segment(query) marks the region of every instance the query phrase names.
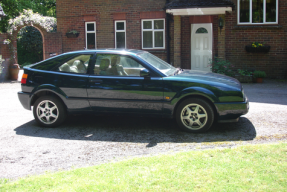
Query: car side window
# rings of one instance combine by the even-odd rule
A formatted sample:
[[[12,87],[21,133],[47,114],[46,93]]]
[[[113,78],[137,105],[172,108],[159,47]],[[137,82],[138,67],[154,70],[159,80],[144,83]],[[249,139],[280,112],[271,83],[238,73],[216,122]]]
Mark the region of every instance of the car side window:
[[[56,66],[66,60],[76,55],[77,54],[71,53],[66,53],[66,54],[53,57],[46,60],[42,61],[31,67],[32,68],[39,70],[51,70]]]
[[[68,61],[59,66],[56,70],[57,71],[66,72],[75,73],[79,73],[83,74],[87,73],[88,66],[89,62],[93,55],[92,54],[90,55],[79,55]]]
[[[97,56],[94,69],[94,74],[96,75],[109,76],[140,76],[140,71],[145,68],[138,62],[132,58],[128,56],[123,55],[107,54],[97,54]]]

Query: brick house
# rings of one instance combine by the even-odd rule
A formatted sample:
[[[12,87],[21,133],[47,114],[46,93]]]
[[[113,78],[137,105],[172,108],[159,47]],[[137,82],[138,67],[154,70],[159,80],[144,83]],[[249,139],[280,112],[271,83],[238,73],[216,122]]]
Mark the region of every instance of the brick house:
[[[57,33],[62,34],[57,43],[61,44],[59,53],[82,49],[115,48],[140,49],[148,51],[177,67],[210,71],[208,64],[210,58],[217,57],[229,60],[236,68],[247,69],[264,70],[270,78],[281,78],[286,77],[287,71],[287,0],[281,0],[159,0],[85,0],[81,1],[71,0],[58,0],[56,9],[57,13]],[[244,46],[249,45],[253,42],[259,42],[271,46],[270,51],[265,53],[257,52],[247,52]],[[67,38],[66,33],[72,30],[77,30],[80,35],[75,38]]]
[[[287,75],[287,22],[286,18],[287,0],[281,0],[172,0],[96,0],[77,1],[73,0],[58,0],[57,5],[58,30],[64,34],[68,31],[74,29],[80,32],[79,38],[68,38],[63,36],[63,52],[86,48],[108,48],[123,47],[129,49],[141,49],[146,50],[171,63],[175,66],[188,69],[210,70],[208,66],[209,59],[215,56],[226,59],[233,63],[237,68],[262,70],[266,71],[269,77],[281,78]],[[271,46],[270,52],[265,53],[246,52],[245,47],[253,42],[259,42]],[[223,26],[219,27],[219,20],[223,22]]]

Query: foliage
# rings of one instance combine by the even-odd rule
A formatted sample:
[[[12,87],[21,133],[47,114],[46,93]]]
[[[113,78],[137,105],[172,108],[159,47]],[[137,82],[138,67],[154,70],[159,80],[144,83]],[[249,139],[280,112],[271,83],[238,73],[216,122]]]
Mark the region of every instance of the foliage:
[[[70,31],[66,33],[69,33],[75,34],[79,33],[77,30],[70,30]]]
[[[11,42],[11,40],[9,39],[5,39],[3,42],[3,44],[8,44],[8,46]]]
[[[255,71],[254,73],[254,77],[259,78],[265,78],[266,76],[266,75],[265,71]]]
[[[237,70],[240,75],[245,76],[250,76],[254,73],[253,72],[249,70],[245,70],[239,69]]]
[[[25,25],[29,25],[33,26],[34,25],[38,25],[40,26],[48,32],[50,32],[55,31],[56,27],[56,18],[43,16],[37,13],[33,13],[33,11],[31,10],[23,10],[23,14],[22,12],[18,17],[9,20],[9,24],[7,29],[7,33],[12,34],[14,30],[17,30],[17,28]]]
[[[185,152],[147,157],[136,158],[114,163],[108,163],[95,166],[53,173],[48,173],[37,176],[31,176],[14,181],[7,181],[0,182],[0,191],[40,191],[145,191],[243,191],[287,191],[287,174],[286,170],[287,164],[287,143],[281,143],[279,144],[251,145],[230,148],[205,150]],[[221,143],[217,142],[215,145]]]
[[[263,43],[255,42],[253,42],[252,45],[252,47],[263,47],[265,45]]]
[[[222,74],[229,76],[232,76],[232,78],[235,74],[233,70],[233,66],[234,67],[229,61],[225,60],[215,57],[214,61],[213,59],[212,61],[211,58],[209,63],[211,67],[212,72]]]
[[[30,26],[26,26],[20,30],[18,34],[17,47],[18,62],[20,66],[24,66],[24,63],[28,64],[35,63],[39,61],[43,60],[43,46],[41,33],[36,29],[35,28]]]
[[[25,10],[19,16],[13,19],[10,19],[9,22],[8,30],[7,31],[10,35],[11,40],[6,40],[6,42],[13,40],[14,36],[12,35],[14,30],[16,30],[26,25],[30,25],[32,26],[36,25],[41,27],[48,32],[51,32],[56,30],[56,18],[50,17],[46,17],[41,15],[37,13],[33,13],[33,11],[31,10]],[[9,45],[9,49],[12,56],[15,60],[15,54],[17,51],[13,45],[13,43],[10,43]],[[29,47],[35,47],[35,44],[34,44]],[[30,39],[36,38],[37,41],[37,37],[34,37]],[[39,50],[35,51],[39,53]],[[39,49],[42,50],[42,49],[43,48]]]
[[[6,32],[7,30],[9,20],[14,18],[20,15],[21,11],[22,13],[24,9],[30,9],[34,11],[35,12],[39,13],[44,16],[56,17],[56,0],[1,0],[1,2],[0,3],[4,11],[7,16],[3,18],[0,22],[0,32]]]

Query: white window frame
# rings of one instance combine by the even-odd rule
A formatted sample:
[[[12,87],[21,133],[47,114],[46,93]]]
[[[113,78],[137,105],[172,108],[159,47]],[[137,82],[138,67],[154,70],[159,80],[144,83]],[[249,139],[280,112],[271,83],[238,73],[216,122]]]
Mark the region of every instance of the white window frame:
[[[254,25],[271,24],[278,24],[278,14],[279,10],[278,5],[278,0],[276,0],[276,22],[266,22],[266,0],[263,0],[263,23],[252,23],[252,0],[250,0],[249,9],[250,7],[249,16],[249,22],[240,22],[240,0],[237,0],[238,9],[237,10],[237,24],[240,25]]]
[[[95,35],[95,49],[97,49],[96,38],[96,22],[85,22],[85,31],[86,45],[86,49],[88,49],[87,34],[90,33],[94,33]],[[94,24],[94,31],[87,31],[87,25],[90,24]]]
[[[125,34],[125,50],[127,46],[126,41],[126,20],[116,20],[115,23],[115,48],[117,48],[117,44],[116,33],[119,32],[124,32]],[[122,23],[120,22],[124,22],[124,30],[117,30],[117,23]]]
[[[142,49],[165,49],[165,19],[163,18],[160,18],[156,19],[142,19],[141,26],[142,24],[141,30],[142,28]],[[145,31],[151,31],[153,32],[153,47],[151,48],[144,48],[143,45],[143,32]],[[163,31],[163,47],[155,47],[155,37],[154,33],[158,31]],[[154,29],[154,21],[157,20],[163,20],[164,25],[163,28],[164,29]],[[152,29],[143,29],[143,22],[146,21],[152,21]]]

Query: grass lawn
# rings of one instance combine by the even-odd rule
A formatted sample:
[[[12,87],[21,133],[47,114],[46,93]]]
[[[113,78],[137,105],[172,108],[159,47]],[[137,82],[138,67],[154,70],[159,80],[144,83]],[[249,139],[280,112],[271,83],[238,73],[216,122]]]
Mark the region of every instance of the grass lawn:
[[[230,149],[215,149],[198,151],[182,152],[169,155],[162,155],[151,157],[136,158],[119,162],[103,164],[91,167],[72,170],[22,178],[14,182],[10,182],[6,180],[0,181],[0,191],[103,191],[204,191],[282,191],[287,191],[287,143],[281,143],[277,144],[270,144],[242,146]]]

